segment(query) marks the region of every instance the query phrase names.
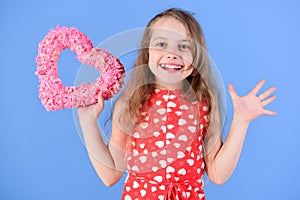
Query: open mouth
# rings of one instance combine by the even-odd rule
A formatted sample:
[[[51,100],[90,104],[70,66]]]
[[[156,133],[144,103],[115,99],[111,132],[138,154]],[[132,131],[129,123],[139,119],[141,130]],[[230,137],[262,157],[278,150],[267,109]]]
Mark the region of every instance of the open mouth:
[[[159,64],[160,67],[165,70],[170,71],[174,71],[172,72],[179,71],[183,68],[183,65],[179,65],[169,64]]]

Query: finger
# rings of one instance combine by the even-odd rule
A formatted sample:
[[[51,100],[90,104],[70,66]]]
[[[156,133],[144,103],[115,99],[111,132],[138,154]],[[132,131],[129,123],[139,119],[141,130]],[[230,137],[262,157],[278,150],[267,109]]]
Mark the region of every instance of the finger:
[[[262,100],[263,106],[265,106],[267,105],[276,99],[276,96],[273,96],[269,98],[263,101]]]
[[[265,80],[261,80],[254,88],[251,92],[255,94],[259,93],[258,92],[262,87],[265,83],[266,81]]]
[[[269,115],[277,115],[277,112],[268,110],[264,110],[264,114]]]
[[[237,96],[238,96],[235,90],[233,85],[231,84],[229,84],[229,93],[231,96],[233,98]]]
[[[273,87],[264,92],[260,95],[259,94],[259,99],[262,100],[266,98],[276,90],[276,89],[277,88]]]
[[[98,95],[98,104],[97,105],[101,107],[99,108],[103,108],[104,106],[104,100],[103,96],[101,92],[99,92]]]
[[[103,101],[103,97],[102,92],[99,92],[98,95],[98,103],[104,102]]]
[[[99,115],[102,111],[104,107],[104,103],[103,96],[101,92],[99,92],[98,95],[97,105],[96,103],[94,107],[93,106],[94,110],[94,111],[97,117],[99,116]]]

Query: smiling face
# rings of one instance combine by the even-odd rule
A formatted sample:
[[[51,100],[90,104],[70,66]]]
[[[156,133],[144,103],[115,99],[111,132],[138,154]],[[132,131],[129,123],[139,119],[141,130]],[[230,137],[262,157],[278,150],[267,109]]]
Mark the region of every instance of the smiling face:
[[[155,76],[155,80],[158,88],[159,87],[170,89],[182,89],[183,80],[191,74],[193,70],[193,66],[191,64],[193,61],[193,59],[191,47],[191,43],[186,29],[183,24],[179,21],[172,17],[165,17],[156,21],[151,27],[152,34],[151,36],[149,48],[149,59],[148,63],[151,71]]]

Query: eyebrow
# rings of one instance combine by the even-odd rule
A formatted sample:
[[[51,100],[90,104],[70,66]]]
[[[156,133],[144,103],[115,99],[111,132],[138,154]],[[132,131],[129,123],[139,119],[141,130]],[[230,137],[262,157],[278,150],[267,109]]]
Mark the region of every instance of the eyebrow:
[[[153,41],[160,40],[167,40],[167,38],[165,37],[157,36],[159,37],[155,37],[151,40]],[[182,42],[192,42],[190,40],[186,39],[183,39],[178,41]]]
[[[153,41],[162,39],[163,40],[167,40],[167,38],[163,37],[155,37],[152,39]]]

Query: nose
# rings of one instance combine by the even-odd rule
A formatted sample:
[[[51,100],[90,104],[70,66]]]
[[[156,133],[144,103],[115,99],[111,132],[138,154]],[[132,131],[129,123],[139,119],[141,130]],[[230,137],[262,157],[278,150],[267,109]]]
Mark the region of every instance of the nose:
[[[166,50],[166,54],[165,54],[167,58],[167,59],[176,60],[180,58],[180,53],[177,45],[168,45],[168,48]]]
[[[168,53],[167,56],[168,60],[169,59],[177,60],[178,58],[178,56],[176,54],[172,53]]]
[[[166,53],[166,57],[169,59],[171,59],[176,60],[180,58],[179,54],[180,53],[175,50],[177,49],[171,48],[173,49],[168,49]]]

